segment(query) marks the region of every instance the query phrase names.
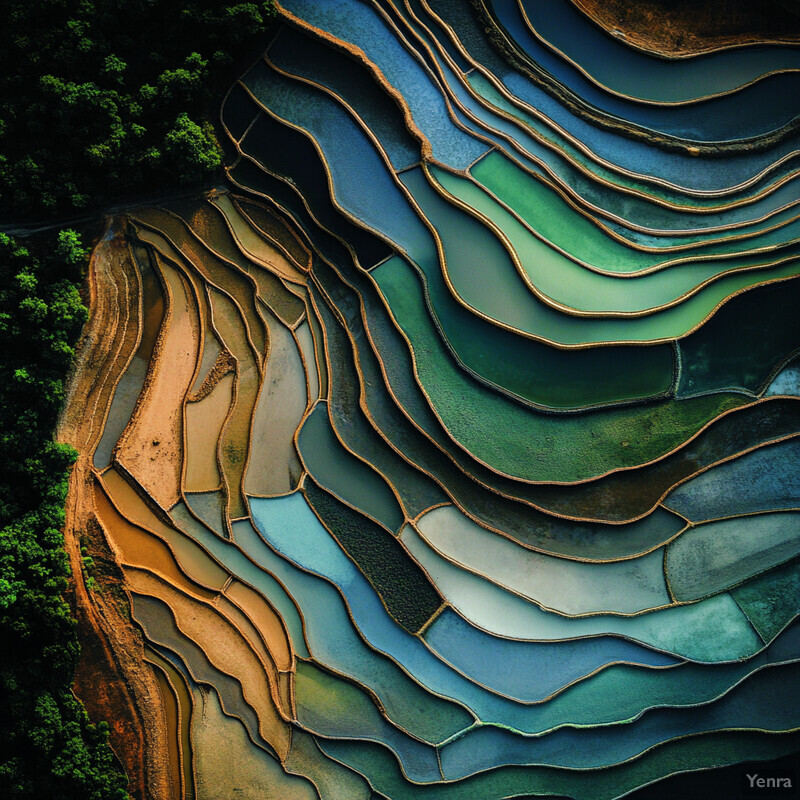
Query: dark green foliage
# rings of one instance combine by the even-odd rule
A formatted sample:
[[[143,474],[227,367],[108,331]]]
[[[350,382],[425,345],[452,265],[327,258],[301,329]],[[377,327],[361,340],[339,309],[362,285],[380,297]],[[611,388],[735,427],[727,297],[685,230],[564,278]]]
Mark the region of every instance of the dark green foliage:
[[[268,22],[274,13],[273,2],[231,3],[203,0],[181,3],[156,0],[52,0],[5,2],[0,42],[0,215],[13,218],[36,217],[88,208],[123,193],[150,191],[174,184],[201,181],[217,169],[221,160],[220,148],[207,121],[206,106],[234,76],[230,69],[246,53],[255,57],[263,45]]]
[[[313,510],[375,588],[387,609],[399,624],[411,632],[419,632],[444,602],[421,568],[392,534],[368,518],[349,507],[318,486],[311,478],[307,477],[304,486],[304,492]]]
[[[39,242],[43,254],[38,258],[0,233],[0,415],[2,431],[0,438],[0,746],[0,796],[4,798],[74,798],[87,799],[126,798],[125,781],[107,744],[107,726],[90,724],[85,711],[70,690],[79,650],[74,621],[63,597],[69,571],[62,533],[68,472],[76,454],[72,448],[52,442],[51,435],[64,394],[64,381],[74,353],[73,347],[87,314],[75,285],[87,255],[75,231],[62,231],[49,242]]]
[[[166,134],[164,144],[164,152],[174,164],[180,165],[178,176],[180,181],[188,183],[199,180],[207,173],[216,169],[221,164],[221,156],[216,144],[211,126],[207,122],[201,127],[191,120],[186,113],[181,113],[176,120],[174,125]]]
[[[51,245],[50,257],[39,260],[6,236],[0,233],[0,353],[0,418],[3,422],[0,442],[0,524],[4,525],[36,505],[39,497],[51,490],[61,493],[50,485],[54,474],[61,475],[72,460],[71,451],[49,440],[63,396],[63,382],[74,354],[73,345],[86,318],[86,310],[75,285],[85,254],[75,231],[62,231]],[[60,503],[59,497],[47,498]]]

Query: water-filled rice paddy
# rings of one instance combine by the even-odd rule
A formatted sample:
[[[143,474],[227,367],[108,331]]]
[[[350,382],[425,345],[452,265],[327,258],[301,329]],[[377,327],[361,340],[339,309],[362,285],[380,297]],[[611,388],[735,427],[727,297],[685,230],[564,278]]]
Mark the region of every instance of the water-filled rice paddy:
[[[197,198],[130,210],[94,251],[95,302],[120,309],[91,398],[92,510],[122,570],[164,710],[168,767],[177,797],[386,798],[646,797],[669,775],[778,758],[798,750],[800,447],[798,176],[795,88],[800,78],[800,54],[795,46],[757,45],[669,61],[607,36],[568,0],[282,0],[272,44],[226,95],[220,118],[234,156],[226,185]]]

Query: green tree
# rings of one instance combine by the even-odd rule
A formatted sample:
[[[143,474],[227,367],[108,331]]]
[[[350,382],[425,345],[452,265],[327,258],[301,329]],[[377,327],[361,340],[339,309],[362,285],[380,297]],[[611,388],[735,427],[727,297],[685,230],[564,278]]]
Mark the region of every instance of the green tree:
[[[50,436],[64,395],[64,378],[74,355],[73,345],[87,316],[76,287],[87,253],[76,231],[63,230],[46,243],[38,242],[43,255],[38,257],[6,235],[0,233],[0,353],[0,416],[4,421],[0,442],[0,721],[0,796],[7,798],[93,798],[97,800],[124,800],[126,782],[108,745],[107,726],[93,726],[70,689],[79,652],[75,624],[63,596],[69,573],[62,532],[68,472],[77,454],[71,447],[54,442]]]
[[[4,24],[0,29],[0,217],[19,219],[73,211],[109,200],[109,187],[118,195],[202,180],[219,168],[221,159],[208,112],[210,99],[236,76],[232,69],[238,58],[251,59],[260,47],[274,10],[272,2],[221,4],[212,0],[198,0],[181,4],[155,0],[79,0],[40,0],[36,3],[7,0]]]
[[[171,168],[177,175],[181,182],[188,183],[200,180],[203,176],[219,167],[221,160],[221,150],[213,134],[213,130],[208,123],[199,125],[190,119],[187,114],[181,113],[165,136],[164,145],[165,156],[171,161]]]

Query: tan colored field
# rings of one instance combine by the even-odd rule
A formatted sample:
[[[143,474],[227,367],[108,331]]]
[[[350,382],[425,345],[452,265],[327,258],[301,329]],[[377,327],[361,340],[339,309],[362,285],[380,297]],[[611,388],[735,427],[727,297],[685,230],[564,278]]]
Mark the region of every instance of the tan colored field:
[[[694,55],[716,49],[758,43],[800,43],[800,6],[789,0],[783,5],[773,0],[754,2],[749,0],[643,0],[634,3],[629,0],[571,0],[574,4],[612,35],[621,36],[631,45],[670,57]]]

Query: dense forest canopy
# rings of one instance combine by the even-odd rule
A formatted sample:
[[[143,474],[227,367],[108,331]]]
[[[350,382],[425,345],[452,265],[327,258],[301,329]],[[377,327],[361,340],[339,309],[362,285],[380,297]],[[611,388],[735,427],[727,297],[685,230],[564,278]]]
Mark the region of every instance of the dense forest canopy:
[[[0,791],[3,797],[69,798],[125,798],[125,781],[108,746],[106,724],[92,725],[70,689],[79,652],[74,623],[63,595],[69,573],[62,532],[68,472],[76,454],[71,447],[53,442],[51,433],[64,396],[64,380],[74,353],[73,346],[87,315],[76,286],[86,254],[77,233],[65,229],[43,247],[38,257],[10,238],[0,233],[0,418],[3,422],[0,440],[0,689]]]
[[[92,207],[106,199],[202,180],[220,166],[221,154],[206,108],[217,105],[224,86],[245,66],[241,57],[255,57],[262,47],[268,22],[274,11],[270,2],[228,4],[204,0],[182,3],[159,0],[79,0],[45,0],[35,3],[14,1],[4,4],[6,11],[0,37],[0,216],[37,219]]]

